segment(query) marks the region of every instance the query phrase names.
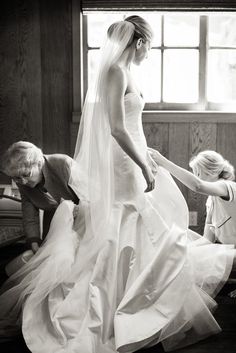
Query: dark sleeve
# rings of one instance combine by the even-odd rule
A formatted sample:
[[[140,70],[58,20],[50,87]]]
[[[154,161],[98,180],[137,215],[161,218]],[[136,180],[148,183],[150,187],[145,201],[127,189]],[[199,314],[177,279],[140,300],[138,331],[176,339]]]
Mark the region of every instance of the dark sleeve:
[[[75,162],[71,157],[67,156],[66,157],[64,161],[64,168],[63,173],[64,171],[64,177],[66,181],[67,185],[71,192],[74,198],[74,202],[77,204],[79,203],[79,199],[76,194],[72,188],[69,184],[71,173],[71,169],[74,162],[75,164]]]
[[[67,185],[68,185],[70,178],[72,165],[74,161],[73,160],[71,157],[67,156],[66,156],[64,160],[63,168],[64,178],[66,181]]]
[[[19,187],[22,201],[22,205],[23,225],[27,242],[30,244],[33,242],[37,242],[39,243],[41,242],[40,235],[40,228],[39,213],[39,209],[34,206],[20,188]]]

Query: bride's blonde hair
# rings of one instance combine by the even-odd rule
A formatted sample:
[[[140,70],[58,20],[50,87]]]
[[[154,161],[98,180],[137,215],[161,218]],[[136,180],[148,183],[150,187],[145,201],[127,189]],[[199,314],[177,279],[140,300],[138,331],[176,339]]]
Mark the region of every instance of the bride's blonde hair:
[[[222,155],[214,151],[210,150],[206,150],[199,153],[191,159],[189,164],[192,169],[198,171],[203,171],[207,174],[212,176],[216,176],[220,179],[234,180],[235,178],[235,174],[234,167],[230,164],[228,160],[224,159]]]
[[[140,38],[142,38],[144,42],[149,41],[150,43],[153,37],[153,31],[151,27],[147,21],[143,18],[142,17],[137,15],[133,15],[126,18],[122,21],[114,22],[116,23],[111,24],[107,31],[107,35],[109,39],[117,41],[122,41],[123,36],[130,24],[133,26],[133,32],[129,42],[127,46],[129,47],[134,41]],[[117,32],[117,29],[119,29],[119,32]],[[119,33],[119,36],[117,36],[117,33]]]

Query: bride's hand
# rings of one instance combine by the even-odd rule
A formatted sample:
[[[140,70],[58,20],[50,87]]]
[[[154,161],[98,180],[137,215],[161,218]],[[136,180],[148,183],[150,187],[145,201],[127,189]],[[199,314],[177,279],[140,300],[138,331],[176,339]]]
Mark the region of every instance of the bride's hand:
[[[142,170],[142,172],[147,184],[147,187],[144,192],[148,192],[152,191],[155,187],[155,179],[151,169],[149,166],[145,166]]]

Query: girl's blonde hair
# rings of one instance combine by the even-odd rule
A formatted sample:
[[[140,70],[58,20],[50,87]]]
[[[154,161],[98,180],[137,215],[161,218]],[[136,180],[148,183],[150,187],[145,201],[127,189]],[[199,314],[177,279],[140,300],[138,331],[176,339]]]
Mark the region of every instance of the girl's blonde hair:
[[[222,155],[214,151],[210,150],[206,150],[199,153],[191,159],[189,164],[190,166],[193,170],[202,171],[209,175],[214,176],[218,176],[220,180],[221,179],[234,180],[235,178],[235,174],[234,167],[230,164],[228,160],[224,159]]]
[[[26,172],[30,171],[34,165],[42,166],[44,161],[42,152],[40,148],[29,142],[25,141],[19,141],[12,144],[7,150],[4,154],[1,160],[1,170],[5,173],[10,176],[18,176],[22,175]]]

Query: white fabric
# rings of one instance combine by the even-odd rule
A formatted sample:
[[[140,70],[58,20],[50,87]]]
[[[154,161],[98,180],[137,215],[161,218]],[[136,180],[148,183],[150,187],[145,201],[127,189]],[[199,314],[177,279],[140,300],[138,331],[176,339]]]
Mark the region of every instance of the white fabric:
[[[88,208],[89,218],[87,227],[90,227],[90,237],[94,243],[89,254],[88,252],[81,269],[85,268],[109,234],[109,224],[110,214],[115,195],[114,187],[114,166],[112,146],[113,140],[111,133],[108,111],[108,73],[112,65],[116,64],[126,48],[132,40],[134,35],[134,25],[127,21],[121,21],[114,24],[100,51],[100,61],[97,75],[89,88],[86,98],[84,106],[76,145],[74,158],[77,164],[74,164],[71,174],[70,185],[81,200],[87,202]]]
[[[14,332],[14,325],[23,304],[23,335],[31,353],[101,353],[132,352],[144,346],[151,346],[161,341],[166,351],[193,343],[212,334],[219,332],[220,328],[211,313],[216,304],[212,298],[228,278],[232,266],[233,252],[230,246],[212,244],[195,233],[188,230],[188,210],[184,199],[170,175],[164,169],[159,168],[156,177],[156,189],[149,193],[144,193],[145,183],[141,171],[113,140],[112,151],[114,162],[114,175],[115,195],[110,214],[106,236],[102,235],[101,247],[96,248],[91,231],[90,216],[90,205],[86,200],[82,200],[75,221],[73,217],[73,203],[65,200],[58,208],[53,219],[47,239],[35,256],[4,285],[0,299],[1,328],[8,326],[6,332]],[[142,126],[141,115],[143,104],[142,98],[131,92],[125,96],[126,125],[129,132],[136,143],[141,153],[146,154],[147,148]],[[91,249],[94,245],[97,250],[91,259]],[[88,254],[90,258],[85,269],[83,267]]]

